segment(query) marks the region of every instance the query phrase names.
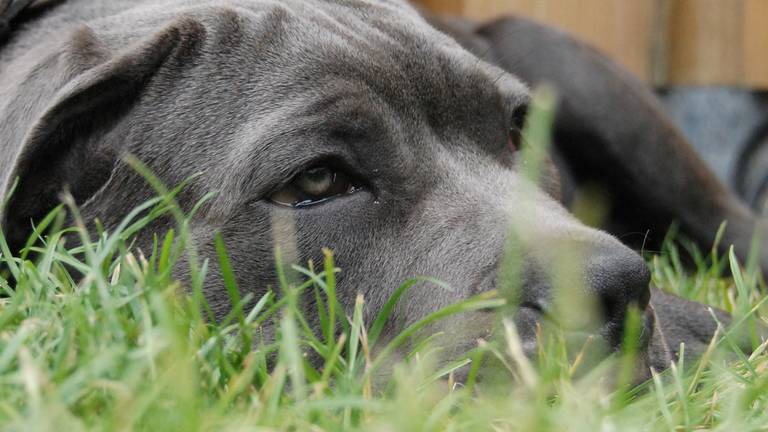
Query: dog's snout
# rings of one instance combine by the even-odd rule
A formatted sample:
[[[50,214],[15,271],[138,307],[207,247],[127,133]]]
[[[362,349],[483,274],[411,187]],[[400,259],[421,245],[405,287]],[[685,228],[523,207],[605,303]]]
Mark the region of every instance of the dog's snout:
[[[587,280],[589,287],[598,299],[598,303],[602,306],[606,324],[607,337],[611,340],[612,345],[619,345],[622,336],[628,310],[632,305],[644,311],[650,299],[650,273],[643,259],[636,253],[630,249],[620,244],[598,247],[593,251],[588,260],[586,271]]]

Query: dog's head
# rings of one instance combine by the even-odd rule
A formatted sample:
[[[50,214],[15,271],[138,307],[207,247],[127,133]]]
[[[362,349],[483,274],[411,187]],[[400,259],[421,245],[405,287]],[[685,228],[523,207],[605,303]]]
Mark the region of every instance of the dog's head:
[[[22,181],[8,208],[4,225],[12,239],[19,241],[29,221],[55,205],[62,184],[67,184],[88,219],[98,217],[109,227],[152,193],[146,182],[119,158],[132,153],[170,186],[201,172],[178,198],[188,210],[212,189],[218,194],[199,211],[191,227],[194,240],[203,255],[214,256],[213,232],[222,233],[242,290],[259,294],[275,282],[274,246],[281,246],[284,260],[321,262],[321,248],[333,249],[340,272],[337,287],[342,304],[351,307],[358,292],[364,296],[368,311],[375,313],[402,282],[416,276],[429,276],[445,282],[451,289],[422,283],[411,289],[398,310],[396,321],[412,322],[437,309],[510,282],[498,273],[507,256],[517,257],[516,322],[526,345],[534,344],[536,324],[553,309],[554,263],[567,261],[576,270],[560,283],[577,287],[596,300],[599,325],[595,329],[613,349],[620,344],[627,308],[633,304],[644,310],[649,300],[649,274],[642,259],[609,235],[582,225],[557,203],[554,192],[537,188],[519,174],[519,133],[528,99],[527,90],[516,78],[477,59],[423,21],[415,11],[400,2],[233,1],[226,7],[173,2],[156,7],[140,5],[113,17],[93,21],[59,43],[19,81],[16,105],[25,107],[1,132],[23,144],[10,150],[4,187],[17,175]],[[490,332],[494,314],[480,311],[442,324],[458,350]],[[231,304],[221,282],[212,277],[205,292],[217,312],[224,314]]]

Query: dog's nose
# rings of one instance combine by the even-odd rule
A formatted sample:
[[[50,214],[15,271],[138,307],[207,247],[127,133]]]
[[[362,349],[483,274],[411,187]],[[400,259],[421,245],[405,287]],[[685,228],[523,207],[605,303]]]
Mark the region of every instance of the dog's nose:
[[[586,270],[587,282],[591,291],[597,298],[605,319],[605,335],[610,345],[615,347],[620,345],[629,308],[634,306],[644,311],[650,299],[650,273],[643,259],[636,253],[630,249],[620,244],[601,246],[593,250],[588,259]]]

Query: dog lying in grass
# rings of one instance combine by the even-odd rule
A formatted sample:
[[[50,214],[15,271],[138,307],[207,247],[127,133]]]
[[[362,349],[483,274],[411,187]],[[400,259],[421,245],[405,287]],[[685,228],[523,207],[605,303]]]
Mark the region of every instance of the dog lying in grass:
[[[66,188],[86,219],[110,227],[154,193],[144,178],[124,162],[127,154],[141,161],[167,186],[193,179],[176,198],[187,212],[212,191],[216,194],[199,208],[190,226],[193,242],[203,257],[215,257],[214,233],[220,233],[228,249],[240,289],[257,294],[276,284],[275,248],[286,262],[322,262],[322,248],[333,250],[338,268],[338,296],[350,312],[359,293],[365,298],[367,315],[375,314],[404,280],[425,275],[444,282],[448,288],[421,281],[403,297],[392,321],[408,324],[444,306],[493,290],[506,291],[517,306],[512,314],[525,351],[534,354],[539,325],[569,311],[586,319],[572,323],[572,332],[599,336],[608,351],[618,350],[624,341],[628,310],[640,310],[635,343],[641,347],[643,366],[666,367],[682,341],[694,352],[707,345],[716,327],[715,316],[702,306],[649,288],[649,272],[641,257],[611,234],[583,225],[558,201],[581,182],[598,181],[615,197],[610,232],[664,230],[673,217],[681,220],[683,229],[706,246],[723,219],[731,223],[723,240],[745,255],[756,223],[754,216],[718,184],[661,114],[651,93],[614,65],[562,35],[522,20],[504,20],[478,29],[464,22],[434,21],[484,60],[426,22],[415,9],[400,1],[229,0],[225,1],[60,1],[11,21],[15,26],[0,54],[0,190],[6,193],[19,181],[2,214],[2,227],[12,246],[21,247],[31,233],[32,223],[56,206]],[[552,80],[562,94],[554,135],[562,185],[548,173],[540,188],[521,172],[526,144],[520,136],[529,102],[529,89],[519,78],[535,84],[539,79]],[[466,350],[491,333],[497,314],[478,311],[446,320],[431,331],[442,332],[449,351]],[[230,299],[215,268],[204,293],[218,316],[227,314]],[[150,248],[152,234],[172,228],[172,220],[160,219],[138,236],[136,247]],[[555,292],[563,286],[574,303],[558,306]]]

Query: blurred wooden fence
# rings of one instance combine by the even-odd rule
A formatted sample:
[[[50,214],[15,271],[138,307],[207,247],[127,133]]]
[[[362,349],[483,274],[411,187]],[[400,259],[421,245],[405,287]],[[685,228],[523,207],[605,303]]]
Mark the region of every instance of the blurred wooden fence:
[[[415,0],[435,12],[458,15],[478,20],[484,20],[503,15],[516,14],[550,24],[570,32],[604,51],[645,80],[658,85],[683,84],[722,84],[768,89],[768,0]]]

